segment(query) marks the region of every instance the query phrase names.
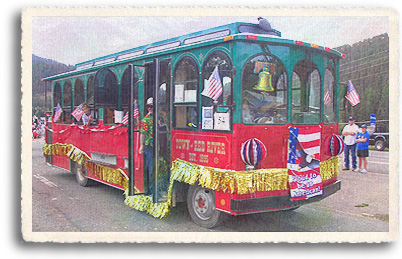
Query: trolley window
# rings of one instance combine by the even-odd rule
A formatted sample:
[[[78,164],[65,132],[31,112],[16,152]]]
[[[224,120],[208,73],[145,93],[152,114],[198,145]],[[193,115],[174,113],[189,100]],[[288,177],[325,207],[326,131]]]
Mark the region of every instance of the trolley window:
[[[85,101],[84,87],[84,83],[83,83],[82,79],[77,79],[74,85],[74,100],[73,98],[74,108],[75,108],[84,103]],[[81,122],[76,122],[79,123]]]
[[[242,122],[245,124],[283,124],[287,122],[287,75],[286,70],[282,62],[275,56],[263,53],[265,54],[259,54],[249,59],[244,66],[242,78]]]
[[[118,86],[117,79],[115,75],[111,70],[107,69],[102,69],[96,74],[95,79],[95,105],[97,114],[102,114],[103,110],[103,118],[104,124],[113,124],[114,122],[113,118],[114,114],[114,110],[118,109]]]
[[[94,76],[90,76],[87,83],[86,102],[90,107],[90,108],[94,108],[94,91],[95,85]]]
[[[53,94],[53,107],[54,105],[53,111],[56,111],[56,108],[59,103],[60,107],[62,104],[62,92],[60,83],[56,83],[54,87]]]
[[[222,51],[215,51],[206,58],[202,72],[203,86],[201,94],[202,114],[202,130],[231,130],[232,112],[232,102],[233,98],[232,94],[233,70],[231,59],[227,54]]]
[[[125,114],[130,111],[129,110],[129,104],[131,92],[130,93],[131,75],[131,71],[129,67],[124,71],[122,78],[121,87],[121,108],[123,112],[123,114]],[[134,115],[133,113],[134,121],[134,127],[137,127],[140,117],[138,99],[138,76],[134,68],[133,73],[133,79],[134,87],[133,91],[134,97]]]
[[[64,84],[63,89],[63,122],[66,123],[70,123],[72,122],[72,118],[71,114],[72,110],[72,86],[70,81],[66,81]]]
[[[297,124],[319,124],[320,122],[321,82],[321,78],[317,67],[311,60],[303,59],[296,64],[292,74],[292,123]]]
[[[327,66],[329,67],[325,70],[324,77],[324,98],[323,102],[324,104],[323,108],[324,116],[324,123],[336,123],[336,103],[337,105],[336,96],[336,87],[335,83],[334,70],[332,66]]]
[[[190,57],[184,57],[176,64],[176,68],[174,73],[173,100],[173,111],[174,115],[173,124],[174,128],[198,129],[198,106],[197,104],[198,100],[197,96],[198,88],[198,73],[199,69],[195,61]]]
[[[74,106],[76,107],[85,102],[84,85],[82,80],[81,79],[77,79],[74,86]]]

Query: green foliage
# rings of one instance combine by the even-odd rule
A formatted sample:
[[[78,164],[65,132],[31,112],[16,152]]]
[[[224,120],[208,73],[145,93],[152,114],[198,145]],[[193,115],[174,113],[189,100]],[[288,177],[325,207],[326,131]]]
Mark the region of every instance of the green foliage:
[[[47,106],[45,106],[45,84],[40,80],[43,78],[57,74],[62,73],[73,70],[75,68],[72,66],[68,66],[49,59],[42,58],[32,55],[32,114],[38,117],[43,117],[45,111],[48,110],[51,104],[51,88],[49,82],[47,89],[47,99],[46,97]]]
[[[339,81],[347,84],[349,80],[351,80],[360,97],[361,102],[353,108],[348,101],[345,102],[345,95],[347,86],[340,86],[339,104],[341,108],[346,103],[346,109],[340,112],[340,122],[347,123],[349,115],[355,116],[357,121],[370,121],[370,114],[377,114],[377,120],[389,120],[389,39],[387,34],[383,34],[372,38],[356,43],[351,46],[347,45],[336,48],[340,52],[346,54],[346,59],[340,61],[340,66]]]

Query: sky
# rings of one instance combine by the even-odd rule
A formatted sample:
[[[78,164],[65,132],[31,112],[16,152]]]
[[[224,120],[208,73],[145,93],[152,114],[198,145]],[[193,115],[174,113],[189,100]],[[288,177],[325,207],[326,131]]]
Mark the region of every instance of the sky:
[[[72,65],[92,59],[158,41],[234,22],[241,22],[258,23],[257,16],[217,17],[194,16],[184,17],[107,17],[68,17],[64,16],[52,17],[34,17],[32,24],[32,51],[35,55],[57,61],[68,65]],[[389,33],[388,17],[380,16],[363,17],[353,16],[318,16],[314,17],[308,16],[272,16],[260,14],[271,23],[271,27],[282,32],[282,38],[298,40],[333,48],[348,44],[352,44],[385,33]]]

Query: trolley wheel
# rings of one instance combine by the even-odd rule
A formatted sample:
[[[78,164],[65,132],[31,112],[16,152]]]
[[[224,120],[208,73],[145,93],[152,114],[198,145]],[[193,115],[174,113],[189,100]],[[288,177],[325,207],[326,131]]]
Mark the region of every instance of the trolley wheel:
[[[188,191],[187,202],[188,211],[191,217],[194,222],[198,225],[205,228],[211,228],[215,227],[218,223],[220,219],[221,213],[215,209],[215,198],[214,191],[202,187],[197,185],[191,185]]]
[[[87,173],[86,168],[81,165],[77,164],[76,171],[75,169],[76,179],[80,186],[87,187],[89,183],[89,179],[87,177]]]
[[[381,151],[383,151],[385,148],[385,143],[384,141],[379,139],[380,140],[376,140],[375,145],[376,150]]]

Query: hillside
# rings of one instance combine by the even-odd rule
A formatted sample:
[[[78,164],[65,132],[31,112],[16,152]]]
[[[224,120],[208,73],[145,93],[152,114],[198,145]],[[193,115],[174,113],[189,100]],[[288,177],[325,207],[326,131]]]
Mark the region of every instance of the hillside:
[[[32,55],[32,113],[39,117],[41,117],[45,111],[44,105],[45,95],[44,83],[40,81],[40,79],[46,77],[57,74],[73,70],[75,68],[72,66],[68,66],[64,64],[49,59],[45,59],[34,55]],[[50,107],[50,86],[48,86],[48,99],[47,97],[48,106],[46,107]]]
[[[340,122],[347,122],[349,115],[355,116],[358,122],[369,121],[371,114],[377,114],[377,120],[389,120],[389,39],[388,34],[382,34],[375,37],[356,43],[351,46],[347,45],[342,46],[334,49],[346,54],[346,58],[340,61],[340,82],[346,83],[351,80],[360,97],[361,102],[353,108],[344,97],[346,88],[340,88],[340,105],[346,104],[346,110],[340,112]]]
[[[32,56],[32,88],[33,94],[38,93],[44,93],[43,84],[40,80],[42,78],[61,73],[73,70],[75,68],[72,66],[68,66],[64,64],[54,61],[55,60],[46,59],[33,55]]]

